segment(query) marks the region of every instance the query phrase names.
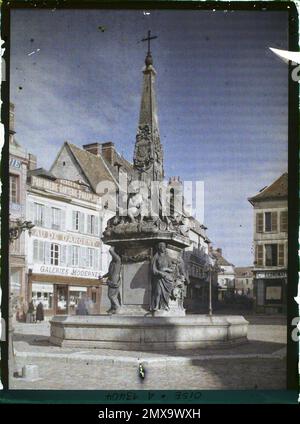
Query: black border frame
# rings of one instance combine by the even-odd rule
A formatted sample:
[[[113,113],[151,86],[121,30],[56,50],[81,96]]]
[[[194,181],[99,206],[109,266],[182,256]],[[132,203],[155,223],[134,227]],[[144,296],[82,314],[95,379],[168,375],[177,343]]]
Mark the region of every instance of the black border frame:
[[[10,52],[10,10],[18,8],[31,9],[37,8],[78,9],[161,9],[220,10],[287,11],[289,15],[289,50],[298,52],[298,16],[295,4],[289,1],[259,2],[254,1],[232,2],[171,0],[167,1],[141,1],[113,0],[109,1],[95,0],[56,0],[34,1],[19,0],[13,1],[5,0],[2,5],[1,22],[1,36],[5,43],[5,50],[4,57],[6,68],[6,80],[1,82],[1,96],[3,103],[1,114],[1,120],[5,126],[5,143],[2,150],[1,169],[2,188],[1,207],[1,234],[2,246],[1,251],[2,315],[8,323],[8,284],[3,283],[8,279],[9,256],[8,252],[9,200],[9,153],[8,124],[9,120]],[[296,403],[299,387],[298,364],[298,343],[292,341],[291,334],[293,329],[292,320],[299,315],[298,306],[294,299],[297,295],[298,275],[298,264],[299,190],[299,83],[292,80],[291,73],[293,66],[289,64],[289,95],[288,146],[288,200],[289,204],[288,217],[289,222],[288,241],[288,274],[287,297],[287,391],[269,391],[227,390],[217,391],[213,390],[203,391],[198,403]],[[1,342],[1,363],[2,367],[1,378],[4,389],[0,397],[0,403],[28,402],[39,403],[136,403],[147,402],[147,391],[108,391],[102,390],[96,391],[12,390],[8,389],[8,373],[7,369],[8,353],[8,343]],[[182,403],[176,399],[176,391],[155,391],[158,395],[158,402]],[[105,397],[105,393],[118,393],[116,392],[133,394],[123,402],[111,401]],[[6,326],[6,340],[8,340],[8,326]],[[183,403],[191,403],[188,399]],[[7,365],[3,370],[3,363]]]

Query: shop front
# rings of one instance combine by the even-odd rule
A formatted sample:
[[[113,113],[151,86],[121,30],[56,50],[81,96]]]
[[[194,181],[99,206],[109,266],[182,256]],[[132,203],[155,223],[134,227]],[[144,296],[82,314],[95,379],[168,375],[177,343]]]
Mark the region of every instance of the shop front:
[[[254,287],[255,291],[256,311],[258,313],[267,313],[271,314],[276,313],[286,313],[286,297],[287,275],[287,271],[270,271],[268,272],[255,272]]]
[[[101,288],[101,281],[98,279],[80,278],[38,274],[30,273],[28,276],[28,295],[29,293],[28,303],[32,300],[35,307],[41,302],[43,306],[45,314],[49,316],[56,315],[74,315],[78,312],[77,309],[80,299],[84,299],[87,305],[88,313],[91,314],[100,314]]]

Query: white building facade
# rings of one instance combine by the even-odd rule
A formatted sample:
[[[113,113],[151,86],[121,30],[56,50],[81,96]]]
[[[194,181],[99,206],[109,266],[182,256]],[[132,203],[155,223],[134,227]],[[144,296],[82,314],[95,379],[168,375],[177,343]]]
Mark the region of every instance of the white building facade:
[[[80,183],[56,178],[47,173],[39,175],[32,173],[28,180],[27,199],[27,217],[35,226],[30,235],[26,235],[28,294],[28,301],[33,300],[34,303],[42,302],[46,313],[51,314],[75,314],[77,303],[84,294],[90,302],[91,313],[99,313],[102,293],[101,286],[101,276],[107,272],[110,258],[107,246],[103,244],[100,237],[108,219],[112,216],[101,208],[100,196],[90,192],[86,186]]]

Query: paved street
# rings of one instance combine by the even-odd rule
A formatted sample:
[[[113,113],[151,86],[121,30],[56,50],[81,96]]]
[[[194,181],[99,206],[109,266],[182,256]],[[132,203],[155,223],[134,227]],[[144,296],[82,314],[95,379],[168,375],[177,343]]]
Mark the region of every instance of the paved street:
[[[249,343],[235,347],[211,349],[204,348],[196,351],[176,351],[165,353],[151,352],[130,352],[99,349],[87,350],[75,348],[60,348],[49,344],[49,323],[35,324],[15,324],[15,337],[14,346],[16,353],[17,363],[20,370],[24,364],[38,364],[40,380],[33,382],[25,381],[21,378],[14,378],[10,388],[20,389],[199,389],[285,389],[285,356],[286,326],[284,317],[258,316],[245,316],[249,323]],[[140,380],[138,373],[138,365],[141,361],[146,371],[146,379]]]

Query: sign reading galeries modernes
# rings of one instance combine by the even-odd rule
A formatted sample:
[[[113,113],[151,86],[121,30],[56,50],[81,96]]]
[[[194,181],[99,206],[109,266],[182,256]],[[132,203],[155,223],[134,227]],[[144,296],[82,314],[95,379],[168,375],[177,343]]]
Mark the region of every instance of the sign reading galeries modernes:
[[[32,271],[33,273],[42,274],[47,274],[64,276],[75,277],[90,278],[97,279],[100,277],[100,273],[96,271],[94,271],[87,269],[83,269],[71,267],[64,267],[49,265],[40,265],[34,264]]]

